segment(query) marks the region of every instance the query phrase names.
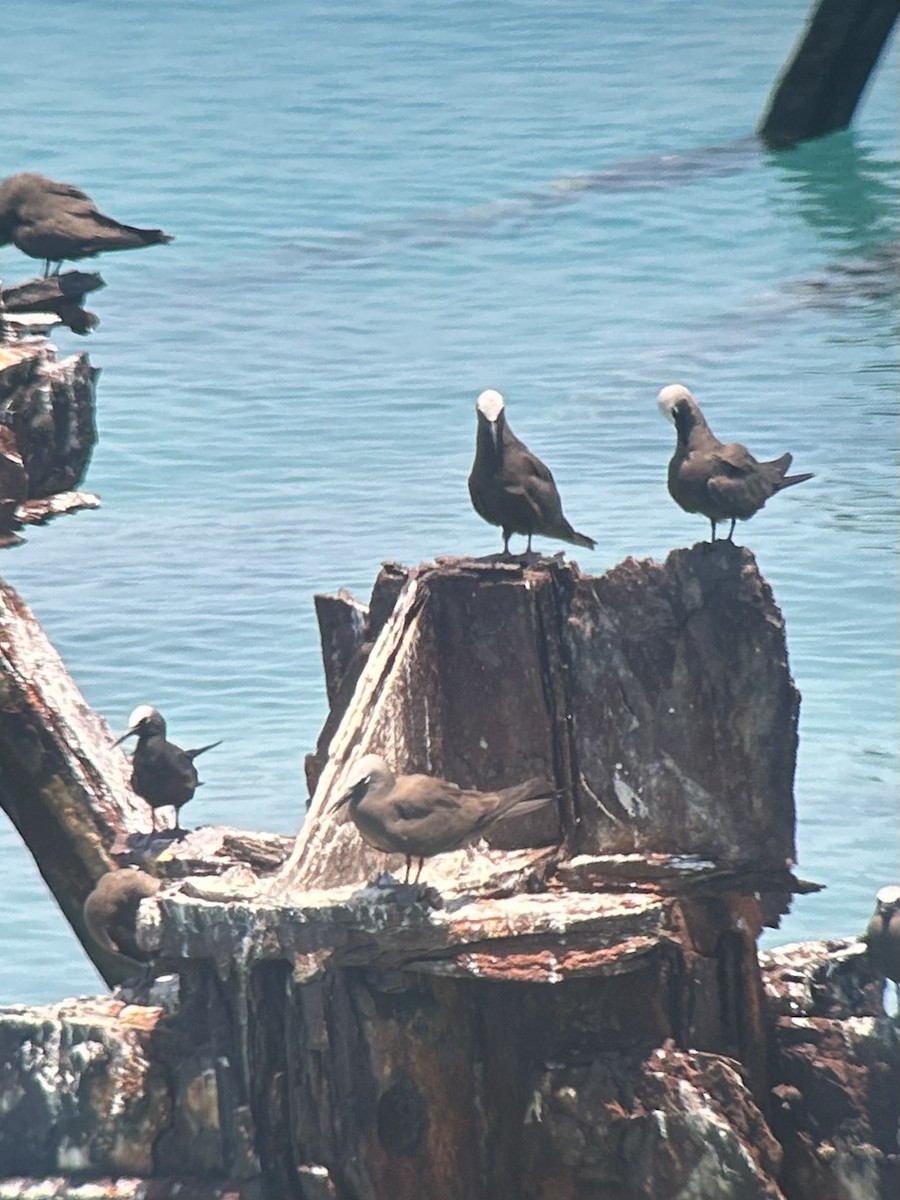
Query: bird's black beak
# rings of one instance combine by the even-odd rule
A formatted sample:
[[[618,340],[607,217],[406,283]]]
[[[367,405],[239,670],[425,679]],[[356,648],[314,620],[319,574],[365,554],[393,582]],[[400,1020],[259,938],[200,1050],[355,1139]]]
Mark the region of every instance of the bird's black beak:
[[[349,802],[353,793],[353,789],[350,789],[342,795],[334,806],[335,810],[345,807]]]
[[[135,727],[128,730],[113,742],[112,745],[115,746],[120,744],[129,737],[136,735],[138,731],[136,727]]]

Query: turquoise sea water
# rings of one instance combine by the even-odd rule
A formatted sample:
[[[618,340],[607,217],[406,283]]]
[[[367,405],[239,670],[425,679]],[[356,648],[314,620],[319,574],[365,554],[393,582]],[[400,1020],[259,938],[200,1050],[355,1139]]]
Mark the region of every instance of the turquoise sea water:
[[[806,0],[739,7],[708,3],[588,4],[531,0],[438,4],[219,0],[191,5],[12,0],[4,7],[1,175],[32,169],[80,185],[114,216],[175,233],[175,244],[101,260],[108,288],[88,301],[103,323],[89,340],[60,334],[61,350],[86,349],[103,372],[98,389],[100,441],[85,484],[103,496],[103,510],[57,521],[0,559],[0,572],[29,602],[90,703],[119,730],[138,701],[159,706],[181,745],[224,739],[202,762],[206,785],[184,815],[189,824],[216,822],[295,832],[304,812],[303,754],[312,748],[326,708],[311,594],[347,585],[364,600],[381,561],[497,550],[500,536],[471,512],[465,485],[474,443],[474,397],[488,385],[505,391],[512,428],[552,466],[572,523],[599,539],[596,553],[575,552],[582,567],[599,573],[629,554],[658,557],[705,536],[705,523],[676,509],[664,487],[673,434],[655,411],[658,388],[676,380],[691,386],[716,432],[771,457],[788,448],[817,479],[782,496],[742,530],[786,615],[792,669],[803,696],[798,783],[800,874],[827,884],[826,892],[800,900],[769,943],[856,932],[869,916],[876,887],[898,879],[898,468],[896,270],[898,79],[896,47],[885,55],[852,130],[776,156],[747,140],[806,13]],[[34,1001],[98,990],[99,982],[6,820],[0,827],[0,1002]],[[32,264],[9,246],[0,250],[0,273],[8,283],[32,275]]]

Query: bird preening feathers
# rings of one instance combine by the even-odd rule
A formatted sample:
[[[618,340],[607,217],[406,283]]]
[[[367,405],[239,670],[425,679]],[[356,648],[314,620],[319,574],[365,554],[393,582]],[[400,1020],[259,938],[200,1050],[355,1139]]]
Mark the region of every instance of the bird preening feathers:
[[[155,894],[161,885],[158,879],[140,870],[121,869],[108,872],[102,876],[86,899],[83,908],[86,927],[96,942],[110,952],[122,954],[136,961],[146,961],[149,956],[137,946],[135,935],[135,923],[138,906],[141,900]]]
[[[348,806],[349,815],[368,844],[387,853],[404,854],[406,861],[405,883],[409,881],[412,858],[418,858],[417,883],[425,858],[462,847],[482,836],[496,822],[514,811],[521,816],[554,800],[558,792],[553,783],[537,778],[490,794],[463,789],[456,784],[424,774],[394,775],[384,758],[370,753],[351,766],[337,807]]]
[[[513,433],[507,424],[504,397],[497,391],[489,389],[480,394],[476,403],[477,419],[476,452],[468,483],[471,500],[476,512],[487,522],[501,527],[504,541],[503,554],[509,554],[509,537],[514,533],[527,535],[527,552],[531,551],[532,536],[536,534],[557,539],[590,549],[596,547],[593,539],[575,530],[563,515],[560,497],[551,472]]]
[[[0,246],[11,242],[26,255],[45,261],[45,277],[49,272],[51,263],[55,262],[57,274],[62,260],[77,260],[102,253],[171,242],[173,238],[157,228],[140,228],[124,224],[101,213],[88,195],[72,185],[54,181],[35,173],[20,173],[0,181]]]
[[[668,487],[671,496],[684,511],[705,515],[711,522],[711,540],[716,541],[716,525],[730,519],[729,541],[732,537],[736,521],[750,518],[777,492],[812,478],[812,473],[786,475],[793,458],[789,452],[770,462],[760,462],[740,443],[722,443],[711,431],[699,406],[687,388],[681,385],[671,385],[662,389],[658,397],[660,412],[675,424],[677,435],[676,449],[668,467]]]
[[[201,785],[193,760],[207,750],[219,745],[219,741],[195,749],[185,750],[166,740],[166,723],[161,714],[149,705],[139,705],[130,715],[127,731],[112,744],[117,745],[129,737],[136,736],[138,740],[132,759],[131,786],[135,792],[149,803],[153,809],[153,829],[156,825],[155,812],[157,808],[171,806],[175,808],[175,830],[180,829],[178,810],[192,798],[197,787]]]
[[[900,886],[889,885],[880,889],[876,896],[876,909],[868,924],[864,937],[870,960],[875,970],[883,977],[894,982],[900,1000]]]

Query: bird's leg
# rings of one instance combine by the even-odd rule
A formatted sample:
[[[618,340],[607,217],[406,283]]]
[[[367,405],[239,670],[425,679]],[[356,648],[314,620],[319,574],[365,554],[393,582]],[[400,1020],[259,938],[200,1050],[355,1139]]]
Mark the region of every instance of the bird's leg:
[[[503,551],[502,553],[507,556],[510,554],[509,547],[509,540],[512,532],[503,527],[502,531],[504,542]]]
[[[729,532],[727,536],[727,541],[732,541],[735,527],[736,523],[736,518],[732,518]]]
[[[711,541],[714,542],[716,541],[716,521],[710,518],[711,526]]]
[[[180,822],[179,810],[177,806],[175,808],[175,821],[174,830],[181,831]]]
[[[423,867],[424,862],[424,858],[420,857],[418,860],[418,866],[414,883],[418,884],[420,879],[421,871]]]
[[[526,554],[532,554],[532,534],[530,531],[527,536],[527,543]]]
[[[50,275],[50,259],[45,259],[44,266],[43,277],[46,278]]]
[[[408,884],[412,861],[412,857],[408,855],[406,857],[406,869],[405,873],[404,884]]]

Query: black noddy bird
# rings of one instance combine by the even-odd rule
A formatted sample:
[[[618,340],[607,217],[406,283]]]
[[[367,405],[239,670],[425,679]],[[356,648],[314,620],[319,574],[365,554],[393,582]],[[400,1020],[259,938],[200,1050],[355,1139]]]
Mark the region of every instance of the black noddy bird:
[[[876,895],[876,908],[863,937],[871,963],[878,973],[895,984],[900,1003],[900,887],[891,885],[881,888]]]
[[[711,540],[716,541],[716,524],[726,520],[731,522],[727,540],[731,541],[737,519],[747,520],[763,507],[768,499],[777,492],[814,477],[810,472],[787,476],[793,457],[789,452],[770,462],[760,462],[741,443],[721,443],[711,431],[699,406],[688,389],[676,383],[661,389],[658,398],[658,405],[663,415],[675,424],[677,435],[676,449],[668,467],[668,488],[671,496],[684,511],[705,515],[711,522]]]
[[[476,403],[477,420],[476,453],[468,484],[471,500],[476,512],[487,522],[501,527],[504,541],[503,554],[509,554],[509,538],[514,533],[527,535],[527,552],[531,552],[533,534],[539,534],[590,549],[596,547],[593,539],[574,530],[563,514],[560,497],[551,472],[512,432],[506,421],[504,397],[497,390],[489,389],[480,394]]]
[[[406,860],[405,884],[409,882],[412,859],[418,858],[417,884],[425,858],[462,847],[482,836],[493,824],[514,810],[521,816],[554,800],[559,793],[554,784],[538,778],[492,793],[467,790],[443,779],[421,774],[395,776],[382,756],[369,753],[352,767],[337,807],[349,805],[349,815],[368,844],[387,853],[402,853]]]
[[[117,745],[130,736],[137,736],[138,740],[132,759],[131,785],[135,793],[147,801],[153,809],[153,830],[157,829],[155,809],[170,806],[175,808],[175,829],[180,830],[179,809],[193,797],[197,787],[201,785],[193,760],[202,753],[221,744],[221,740],[196,749],[185,750],[166,740],[166,723],[161,714],[150,705],[139,705],[130,715],[127,731],[112,744]]]
[[[146,962],[149,956],[136,944],[135,927],[137,908],[141,900],[155,894],[161,886],[161,881],[140,870],[120,869],[108,872],[102,876],[86,899],[83,908],[86,927],[95,941],[106,950],[126,956],[138,962]]]
[[[171,242],[173,238],[159,229],[143,229],[121,223],[101,213],[88,195],[72,185],[54,181],[35,173],[20,173],[0,181],[0,245],[12,243],[28,256],[45,261],[44,276],[49,273],[51,263],[55,262],[58,275],[62,260],[77,260],[106,252]]]

